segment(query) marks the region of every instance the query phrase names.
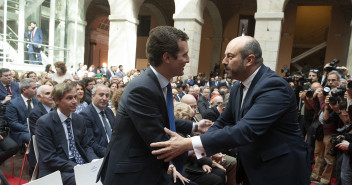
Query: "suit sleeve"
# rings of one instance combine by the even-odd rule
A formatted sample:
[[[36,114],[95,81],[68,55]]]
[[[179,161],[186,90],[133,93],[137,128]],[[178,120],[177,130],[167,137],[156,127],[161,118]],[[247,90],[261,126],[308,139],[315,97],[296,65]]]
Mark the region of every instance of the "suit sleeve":
[[[11,101],[7,103],[5,116],[8,122],[8,124],[12,131],[21,132],[29,132],[28,127],[26,123],[20,123],[20,122],[17,110],[14,104]]]
[[[39,116],[38,111],[32,111],[29,115],[29,127],[31,135],[35,135],[36,129],[36,124],[37,120],[40,118],[40,114]]]
[[[80,144],[85,151],[87,157],[89,162],[90,162],[94,159],[98,159],[99,158],[95,153],[93,149],[91,144],[92,142],[92,138],[89,137],[87,133],[87,129],[84,123],[82,121],[81,126],[82,124],[81,130],[82,128],[82,134],[83,132],[82,138],[80,142]],[[81,120],[83,120],[82,118]]]
[[[293,100],[292,95],[283,81],[277,80],[272,80],[266,83],[256,87],[257,93],[256,91],[253,97],[253,103],[251,107],[242,119],[241,119],[234,125],[228,125],[227,123],[231,122],[230,119],[233,119],[231,109],[225,111],[210,131],[200,136],[204,148],[208,156],[210,156],[224,149],[232,148],[252,143],[259,136],[265,134],[267,130],[293,106],[295,106]],[[230,101],[230,107],[234,103]]]
[[[38,147],[39,153],[40,153],[39,158],[45,165],[54,170],[59,170],[65,172],[73,172],[73,169],[75,165],[75,163],[63,157],[63,155],[67,155],[63,152],[62,146],[55,146],[54,142],[54,138],[57,137],[54,131],[53,124],[52,122],[48,122],[46,118],[50,116],[47,116],[40,118],[37,122],[36,139]],[[61,152],[57,152],[57,150],[61,150]]]
[[[204,117],[205,114],[207,109],[208,109],[206,100],[203,99],[205,98],[200,98],[197,102],[198,109],[200,114]]]

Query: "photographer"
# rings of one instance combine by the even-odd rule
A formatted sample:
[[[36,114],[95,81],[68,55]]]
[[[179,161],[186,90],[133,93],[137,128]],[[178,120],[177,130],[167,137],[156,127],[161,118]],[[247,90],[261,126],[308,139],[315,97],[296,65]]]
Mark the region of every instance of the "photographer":
[[[313,163],[314,165],[314,157],[315,139],[316,141],[315,135],[316,130],[312,128],[316,126],[312,123],[318,120],[319,115],[321,112],[320,105],[318,97],[318,94],[322,94],[322,87],[319,82],[313,82],[309,90],[305,90],[300,92],[300,97],[304,104],[301,112],[301,116],[303,116],[301,129],[302,129],[303,136],[306,136],[306,142],[308,146],[308,155],[312,165]]]
[[[342,93],[342,98],[338,96],[327,95],[325,99],[320,95],[320,100],[321,108],[323,108],[323,128],[324,136],[323,141],[316,140],[315,146],[316,162],[313,170],[311,176],[312,181],[319,181],[319,173],[324,166],[324,162],[326,162],[326,166],[324,170],[321,175],[320,182],[321,185],[329,184],[331,179],[335,163],[336,157],[328,154],[328,152],[332,146],[332,144],[330,141],[333,135],[336,134],[336,129],[341,126],[347,121],[345,118],[346,112],[342,113],[344,112],[339,109],[339,104],[343,98],[344,91],[336,94],[341,95]],[[341,75],[336,71],[331,71],[327,76],[327,83],[334,92],[339,90],[342,91],[341,89],[336,89],[340,86],[340,81]],[[331,94],[335,95],[332,91]]]

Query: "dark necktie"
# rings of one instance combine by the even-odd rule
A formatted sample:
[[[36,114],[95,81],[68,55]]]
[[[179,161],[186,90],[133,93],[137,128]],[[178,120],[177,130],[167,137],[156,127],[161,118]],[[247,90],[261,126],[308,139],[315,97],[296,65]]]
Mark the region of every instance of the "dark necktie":
[[[173,100],[172,91],[170,83],[168,83],[167,88],[167,108],[169,120],[170,128],[171,131],[176,132],[175,124],[174,111]]]
[[[243,91],[245,86],[241,83],[240,84],[240,107],[242,107]]]
[[[67,125],[68,138],[69,142],[69,148],[77,164],[84,164],[83,158],[82,158],[77,149],[75,145],[75,140],[74,142],[73,134],[71,126],[71,120],[72,119],[68,118],[65,120],[65,124]]]
[[[103,111],[100,112],[100,113],[102,117],[103,122],[105,129],[106,132],[109,138],[110,141],[111,137],[112,132],[110,127],[107,121],[106,120],[105,112]]]
[[[28,114],[31,112],[32,108],[31,103],[31,99],[28,99],[27,102],[27,106],[28,104],[27,108],[28,110]]]
[[[6,85],[6,88],[8,92],[8,95],[12,95],[10,88],[10,85]]]

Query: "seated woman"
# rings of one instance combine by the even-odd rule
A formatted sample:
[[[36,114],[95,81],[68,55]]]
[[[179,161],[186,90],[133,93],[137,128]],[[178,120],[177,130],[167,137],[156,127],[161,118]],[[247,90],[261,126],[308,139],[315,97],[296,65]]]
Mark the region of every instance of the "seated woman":
[[[77,100],[76,111],[75,111],[77,114],[82,111],[82,110],[88,106],[87,102],[84,101],[86,97],[85,91],[85,87],[83,82],[81,81],[77,81],[79,82],[75,82],[76,84]]]
[[[196,183],[200,185],[225,185],[226,181],[226,175],[224,167],[219,164],[208,157],[206,157],[199,159],[196,158],[194,153],[187,157],[186,161],[183,167],[183,175],[187,178]],[[175,118],[189,120],[193,117],[194,112],[190,106],[184,103],[180,102],[174,102],[174,114]]]

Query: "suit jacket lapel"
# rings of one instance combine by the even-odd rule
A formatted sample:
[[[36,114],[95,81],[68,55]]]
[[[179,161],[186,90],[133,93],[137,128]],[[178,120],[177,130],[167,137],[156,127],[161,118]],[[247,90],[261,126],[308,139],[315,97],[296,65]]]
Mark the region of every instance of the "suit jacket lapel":
[[[253,79],[249,88],[247,91],[247,93],[244,100],[243,101],[243,105],[241,109],[241,116],[242,118],[247,111],[245,111],[246,109],[246,107],[248,107],[251,101],[250,101],[252,98],[253,89],[254,89],[256,84],[262,76],[267,69],[268,68],[264,65],[262,65],[258,72]]]
[[[240,83],[238,82],[236,82],[235,88],[237,88],[234,92],[236,93],[233,95],[235,100],[234,103],[235,101],[235,116],[236,122],[240,120],[240,113],[241,105],[240,101],[241,103],[240,90]]]
[[[62,147],[64,151],[67,156],[67,158],[69,158],[68,147],[66,135],[60,119],[58,115],[57,110],[53,111],[52,111],[48,114],[52,114],[53,116],[54,127],[57,135],[57,139],[56,140]]]
[[[163,98],[160,98],[162,106],[161,108],[161,112],[164,120],[164,127],[165,125],[168,129],[170,127],[169,122],[169,120],[167,110],[166,101],[164,97],[164,95],[159,82],[156,76],[150,67],[148,67],[146,71],[148,76],[150,76],[155,83],[158,89],[155,91],[153,92],[158,93],[157,96]]]
[[[89,107],[90,110],[95,120],[95,124],[97,124],[97,128],[98,127],[101,134],[106,142],[107,142],[106,133],[104,128],[100,119],[100,117],[95,109],[92,104]]]
[[[7,90],[2,84],[1,82],[0,84],[0,89],[3,93],[7,95],[8,94]]]

